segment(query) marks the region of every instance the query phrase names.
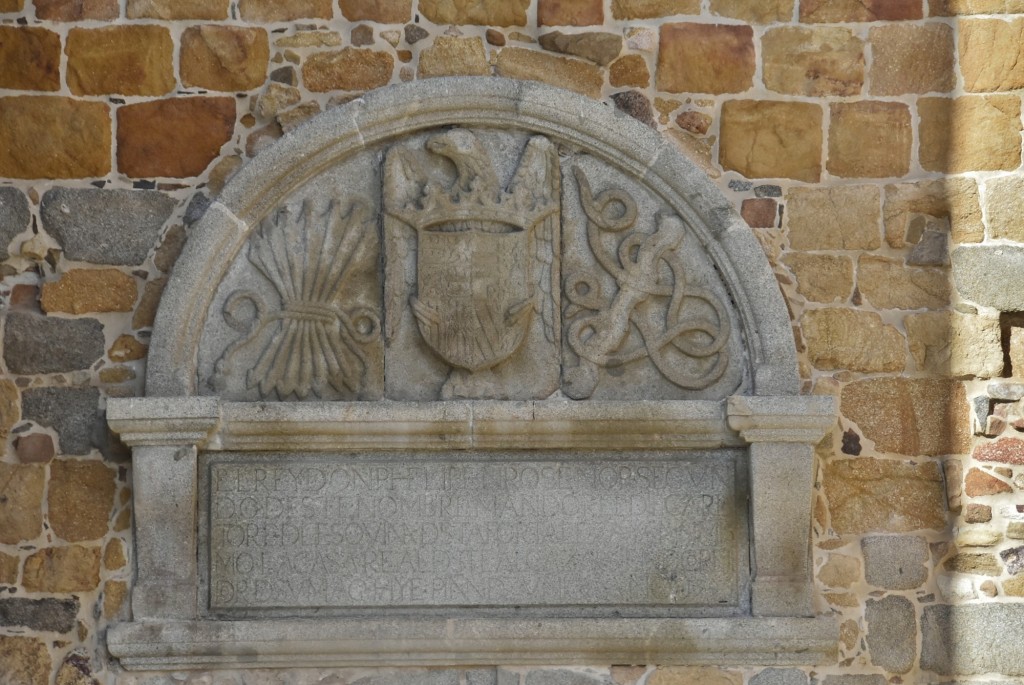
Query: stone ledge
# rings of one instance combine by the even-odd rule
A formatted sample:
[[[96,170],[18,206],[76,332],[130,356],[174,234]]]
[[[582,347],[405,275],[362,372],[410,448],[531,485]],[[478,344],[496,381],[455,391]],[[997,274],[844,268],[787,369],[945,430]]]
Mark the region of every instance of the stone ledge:
[[[109,651],[128,669],[214,668],[244,665],[256,667],[306,666],[310,667],[480,665],[515,664],[519,665],[612,663],[677,665],[726,663],[738,665],[802,665],[835,662],[839,629],[831,617],[812,618],[632,619],[545,619],[541,620],[372,618],[357,619],[169,622],[126,623],[110,627],[107,639]]]

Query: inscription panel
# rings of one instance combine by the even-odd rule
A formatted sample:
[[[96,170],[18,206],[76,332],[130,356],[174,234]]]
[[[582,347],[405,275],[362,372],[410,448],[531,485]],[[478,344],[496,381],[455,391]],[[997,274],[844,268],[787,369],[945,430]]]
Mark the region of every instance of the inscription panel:
[[[203,469],[203,529],[209,610],[216,613],[301,613],[395,607],[422,610],[456,607],[581,615],[713,615],[737,613],[747,576],[745,504],[736,450],[712,453],[645,453],[629,459],[547,453],[522,455],[479,453],[456,457],[432,455],[328,455],[206,454]]]

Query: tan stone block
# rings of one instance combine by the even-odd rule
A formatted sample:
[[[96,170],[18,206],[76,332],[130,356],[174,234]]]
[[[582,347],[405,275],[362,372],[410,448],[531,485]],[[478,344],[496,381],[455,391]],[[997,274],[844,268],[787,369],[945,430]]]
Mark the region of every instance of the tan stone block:
[[[104,549],[103,558],[103,566],[108,570],[118,570],[124,567],[127,563],[127,559],[125,555],[125,547],[123,542],[119,538],[115,538],[108,541]]]
[[[857,594],[850,593],[824,593],[825,600],[833,606],[844,608],[853,608],[860,607],[860,601]]]
[[[906,359],[906,348],[903,336],[894,326],[884,324],[878,314],[849,309],[828,308],[807,310],[801,318],[802,330],[809,358],[814,367],[823,370],[846,370],[869,373],[876,372],[896,372],[904,370]]]
[[[826,464],[824,468],[823,489],[828,499],[833,530],[840,535],[878,532],[883,533],[907,532],[925,529],[940,530],[946,528],[945,499],[941,470],[936,462],[918,463],[860,457],[853,459],[837,460]]]
[[[930,456],[965,453],[969,450],[970,438],[966,395],[963,385],[958,382],[942,379],[874,378],[849,383],[842,389],[840,409],[843,416],[858,425],[866,438],[873,441],[879,451],[911,456]]]
[[[274,40],[275,47],[290,48],[329,47],[336,47],[342,45],[343,41],[341,34],[335,31],[312,30],[302,29],[291,35],[282,36]]]
[[[1024,597],[1024,574],[1004,580],[1002,583],[1002,588],[1005,595],[1013,597]]]
[[[959,21],[959,62],[964,81],[964,89],[969,92],[985,92],[1015,90],[1024,87],[1024,19],[1005,21],[998,19],[974,19]]]
[[[243,20],[253,22],[283,22],[306,18],[319,18],[330,19],[333,15],[333,0],[239,0],[239,13]]]
[[[77,542],[99,539],[107,534],[114,498],[116,473],[100,461],[78,460],[56,460],[51,463],[47,501],[49,521],[55,533],[66,541]]]
[[[880,190],[875,186],[835,186],[827,188],[791,188],[786,196],[787,201],[785,223],[788,229],[790,245],[795,250],[873,250],[881,246],[880,219]]]
[[[920,161],[924,170],[951,173],[971,171],[1017,169],[1021,163],[1021,99],[1015,95],[991,95],[987,96],[965,96],[957,98],[921,98],[918,103],[920,122]]]
[[[519,79],[539,81],[574,91],[595,99],[600,97],[604,79],[602,70],[594,64],[580,60],[547,54],[524,48],[506,47],[497,54],[496,75]]]
[[[873,306],[883,309],[942,309],[949,305],[951,292],[948,268],[906,266],[903,262],[876,255],[863,255],[859,258],[857,282],[860,291]]]
[[[23,90],[55,91],[60,89],[60,78],[59,74],[61,54],[60,36],[56,33],[40,27],[0,26],[0,88]]]
[[[946,560],[943,565],[946,570],[956,573],[973,574],[995,576],[1000,575],[1002,571],[1002,566],[994,554],[976,553],[959,553]]]
[[[30,555],[24,562],[23,577],[23,588],[29,592],[48,592],[52,593],[87,592],[95,589],[99,586],[100,548],[75,545],[64,547],[53,547],[40,550]]]
[[[344,17],[350,21],[371,21],[383,23],[399,24],[409,22],[412,17],[412,0],[339,0],[340,9]]]
[[[114,366],[100,369],[99,374],[99,381],[103,384],[118,384],[127,382],[133,380],[137,377],[135,372],[132,368],[124,366]]]
[[[542,26],[586,26],[603,24],[604,20],[603,11],[603,0],[538,0],[537,10],[538,24]]]
[[[11,178],[83,178],[105,176],[110,170],[111,123],[108,106],[104,103],[83,101],[53,96],[18,96],[0,98],[0,176]]]
[[[51,667],[51,660],[45,643],[34,637],[10,636],[0,635],[0,673],[3,677],[3,685],[48,685]]]
[[[616,60],[610,65],[609,74],[609,81],[612,87],[628,87],[645,88],[650,85],[650,73],[645,59],[639,55],[624,55]]]
[[[789,22],[793,16],[794,0],[711,0],[710,11],[714,14],[733,18],[755,24],[768,24],[778,22]]]
[[[121,362],[143,359],[146,355],[148,347],[136,338],[130,335],[125,334],[118,337],[108,351],[108,356],[112,361]]]
[[[167,280],[166,275],[146,283],[141,297],[132,319],[132,328],[136,330],[152,326],[154,321],[157,308],[163,291],[166,286]]]
[[[908,245],[907,236],[911,229],[915,214],[923,214],[949,220],[951,236],[954,243],[980,242],[985,236],[977,184],[972,178],[951,178],[938,180],[907,183],[885,186],[884,218],[886,241],[891,247],[902,248]]]
[[[853,262],[849,257],[843,256],[810,254],[797,252],[786,254],[782,260],[784,264],[793,274],[796,280],[797,292],[811,302],[830,303],[848,300],[852,293],[854,282]]]
[[[647,678],[646,685],[742,685],[743,677],[738,673],[708,666],[663,666],[658,668]]]
[[[955,16],[977,14],[1024,13],[1024,0],[929,0],[930,16]]]
[[[0,543],[12,545],[35,539],[42,531],[42,502],[45,480],[45,474],[42,466],[25,464],[9,464],[0,462]]]
[[[826,562],[818,572],[818,578],[826,587],[841,588],[849,588],[861,579],[861,565],[860,560],[852,556],[836,553],[830,553],[827,558]]]
[[[781,93],[816,97],[832,95],[847,96],[859,94],[864,84],[864,64],[863,43],[850,29],[839,27],[782,27],[767,31],[762,38],[763,79],[767,89]]]
[[[498,26],[525,26],[527,22],[527,11],[531,0],[419,0],[418,10],[428,19],[435,24],[464,24]]]
[[[0,552],[0,585],[14,585],[18,584],[20,565],[20,558],[17,556]]]
[[[1017,326],[1013,326],[1010,330],[1009,352],[1010,368],[1013,377],[1019,378],[1024,376],[1024,327]]]
[[[438,36],[432,46],[422,51],[419,59],[417,77],[422,78],[459,75],[490,75],[491,69],[483,43],[480,38],[468,37]]]
[[[809,103],[744,100],[731,100],[723,103],[719,160],[724,168],[736,171],[749,178],[787,178],[815,183],[820,180],[822,140],[822,111],[818,105]]]
[[[561,31],[553,31],[540,36],[538,42],[545,50],[561,53],[589,60],[603,66],[607,66],[620,54],[623,44],[622,36],[618,34],[598,31],[579,33],[565,33]]]
[[[1024,182],[1024,176],[1012,175],[987,180],[985,187],[986,207],[988,217],[989,235],[993,238],[1024,242]]]
[[[992,521],[992,511],[990,506],[974,503],[968,503],[964,509],[964,521],[968,523],[986,523]],[[947,477],[947,484],[949,482]],[[959,488],[959,481],[957,485]]]
[[[127,595],[127,584],[123,581],[112,580],[105,583],[103,590],[103,618],[110,619],[116,617],[119,613]]]
[[[43,310],[48,313],[58,312],[76,314],[107,312],[127,312],[132,310],[138,295],[136,281],[132,276],[116,269],[73,269],[62,274],[59,280],[42,284],[40,303]]]
[[[702,93],[719,94],[744,92],[752,87],[755,70],[755,56],[752,28],[748,26],[687,23],[670,23],[661,25],[656,80],[658,90],[679,93]]]
[[[872,49],[872,63],[869,89],[871,94],[887,96],[912,93],[949,92],[955,84],[953,29],[944,23],[921,24],[895,24],[871,27],[868,38]]]
[[[177,99],[155,101],[123,106],[118,109],[117,153],[119,171],[131,177],[142,178],[166,176],[176,178],[198,176],[219,155],[221,147],[231,139],[235,124],[235,99],[230,97],[182,97]]]
[[[277,115],[277,120],[280,125],[283,132],[288,133],[318,114],[322,111],[319,103],[315,101],[303,103],[291,109]]]
[[[14,382],[6,379],[0,379],[0,442],[6,439],[10,430],[20,419],[20,395]]]
[[[227,19],[230,0],[127,0],[126,15],[129,19],[148,18],[166,20],[191,19],[210,20]]]
[[[701,0],[611,0],[612,15],[616,19],[646,19],[663,17],[682,14],[689,15],[699,15],[701,11]]]
[[[830,106],[831,116],[827,169],[835,176],[858,178],[880,178],[906,175],[909,171],[911,147],[913,140],[910,110],[906,104],[895,102],[863,101],[846,103],[835,103]]]
[[[848,619],[841,624],[840,629],[840,640],[847,651],[854,649],[860,636],[860,631],[856,620],[852,619]]]
[[[919,370],[938,375],[969,376],[984,378],[998,377],[1002,374],[1003,362],[1000,328],[998,318],[952,312],[927,312],[907,316],[905,323],[911,353]]]
[[[24,0],[0,0],[0,12],[9,13],[20,12],[23,8]]]
[[[182,34],[179,63],[182,82],[184,86],[231,92],[256,89],[264,84],[269,60],[269,44],[266,31],[260,28],[245,28],[232,26],[205,25],[188,27]]]
[[[819,23],[888,21],[922,19],[923,15],[922,0],[801,0],[799,16],[801,22]]]
[[[116,19],[119,15],[120,9],[118,0],[32,0],[38,19],[48,21],[66,22],[88,20],[107,20]]]
[[[243,159],[238,155],[231,155],[233,156],[223,158],[216,163],[209,173],[207,186],[210,192],[214,195],[219,195],[226,184],[243,165]]]
[[[254,114],[261,118],[272,118],[282,111],[300,102],[301,98],[301,91],[297,88],[278,83],[272,82],[267,85],[267,89],[252,101],[251,107]]]
[[[970,528],[966,529],[961,529],[955,540],[955,544],[959,547],[991,547],[999,543],[1003,538],[1002,533],[990,528]]]
[[[65,51],[67,55],[67,82],[71,92],[77,95],[163,95],[176,88],[172,63],[173,44],[169,31],[164,27],[152,25],[121,25],[99,28],[74,28],[69,31]]]
[[[361,91],[381,87],[391,80],[394,69],[394,58],[389,54],[368,49],[354,48],[345,48],[339,51],[321,52],[310,56],[303,65],[302,70],[303,81],[308,89],[315,92],[325,92],[333,90],[346,90]]]

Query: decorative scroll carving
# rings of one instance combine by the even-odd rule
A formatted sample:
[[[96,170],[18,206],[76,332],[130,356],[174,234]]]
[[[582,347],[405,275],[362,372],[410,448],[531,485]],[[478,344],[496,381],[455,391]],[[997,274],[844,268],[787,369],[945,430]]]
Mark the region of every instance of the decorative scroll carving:
[[[569,273],[565,280],[565,294],[570,304],[565,315],[576,318],[568,325],[566,341],[580,359],[579,367],[565,369],[563,390],[576,400],[591,396],[597,383],[597,368],[622,366],[647,357],[669,382],[687,390],[706,389],[721,378],[729,363],[728,341],[731,327],[725,308],[716,295],[706,289],[687,284],[684,264],[678,253],[685,238],[682,220],[673,214],[658,214],[656,230],[652,233],[636,230],[637,204],[626,192],[611,187],[595,196],[582,169],[573,169],[579,186],[582,207],[587,218],[587,242],[599,265],[616,280],[617,292],[606,295],[592,272]],[[622,235],[615,250],[609,250],[601,235]]]
[[[227,377],[235,373],[236,356],[251,347],[259,351],[256,363],[246,372],[246,386],[257,389],[261,398],[320,397],[328,384],[338,392],[357,398],[364,386],[367,361],[363,347],[380,337],[380,317],[374,310],[363,306],[345,307],[339,301],[351,273],[372,258],[371,239],[376,225],[368,203],[358,198],[343,212],[341,202],[331,201],[324,209],[307,200],[299,209],[285,205],[262,221],[258,234],[251,239],[247,258],[274,287],[281,301],[274,311],[259,294],[249,289],[235,290],[225,301],[222,314],[227,325],[244,335],[226,348],[215,367],[214,386],[224,387]]]

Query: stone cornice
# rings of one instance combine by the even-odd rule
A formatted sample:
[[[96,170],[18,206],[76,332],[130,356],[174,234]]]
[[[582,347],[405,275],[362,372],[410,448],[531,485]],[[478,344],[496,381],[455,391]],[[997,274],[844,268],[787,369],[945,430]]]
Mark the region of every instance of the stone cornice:
[[[835,398],[828,396],[735,396],[729,398],[727,409],[729,426],[738,432],[747,443],[773,442],[814,443],[821,439],[827,429],[834,423],[837,411]]]

